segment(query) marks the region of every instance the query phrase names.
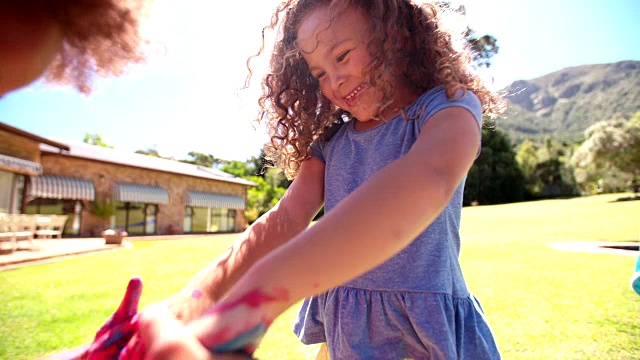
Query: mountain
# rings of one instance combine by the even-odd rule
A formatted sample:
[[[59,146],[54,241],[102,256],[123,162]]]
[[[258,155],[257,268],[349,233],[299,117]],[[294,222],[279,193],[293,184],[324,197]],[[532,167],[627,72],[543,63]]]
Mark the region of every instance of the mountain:
[[[517,143],[525,139],[538,140],[548,135],[560,140],[576,141],[582,140],[584,130],[594,123],[612,118],[616,114],[621,114],[626,117],[640,110],[640,61],[623,61],[615,63],[579,66],[567,68],[530,80],[519,80],[502,90],[509,101],[509,108],[502,118],[496,120],[496,126],[507,132],[513,141]]]

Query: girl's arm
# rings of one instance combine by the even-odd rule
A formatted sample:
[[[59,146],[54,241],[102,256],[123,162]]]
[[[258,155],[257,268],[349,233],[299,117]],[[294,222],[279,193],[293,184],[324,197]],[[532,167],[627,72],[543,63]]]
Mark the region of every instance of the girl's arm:
[[[183,290],[164,301],[180,321],[187,322],[199,316],[203,310],[209,307],[214,303],[258,260],[308,227],[311,221],[322,206],[324,197],[324,164],[319,160],[313,157],[303,163],[297,176],[279,203],[250,226],[234,243],[227,251],[195,275]]]
[[[480,129],[473,115],[464,108],[452,107],[438,112],[427,121],[420,136],[407,154],[389,164],[341,202],[313,226],[256,263],[246,275],[236,283],[221,303],[210,309],[204,317],[193,322],[191,326],[206,347],[213,349],[225,340],[245,338],[261,327],[266,328],[275,317],[301,298],[318,294],[360,275],[385,261],[402,250],[440,214],[472,165],[480,144]]]

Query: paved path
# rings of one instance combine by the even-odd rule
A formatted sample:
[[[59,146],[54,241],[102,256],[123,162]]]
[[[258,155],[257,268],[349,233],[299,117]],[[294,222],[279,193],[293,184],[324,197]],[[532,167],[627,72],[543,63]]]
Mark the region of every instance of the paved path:
[[[210,236],[213,234],[182,234],[178,235],[128,236],[122,245],[106,245],[104,239],[100,238],[90,238],[34,239],[31,245],[26,241],[20,241],[18,250],[12,253],[8,252],[0,252],[0,271],[5,271],[25,266],[55,261],[70,257],[108,251],[113,251],[127,249],[133,247],[132,243],[136,241],[164,240],[183,238]]]
[[[31,244],[25,241],[21,241],[17,250],[12,253],[6,252],[0,253],[0,271],[14,269],[19,267],[57,260],[67,257],[98,252],[125,249],[132,246],[126,242],[121,245],[106,245],[104,239],[100,238],[77,238],[75,239],[34,239]]]

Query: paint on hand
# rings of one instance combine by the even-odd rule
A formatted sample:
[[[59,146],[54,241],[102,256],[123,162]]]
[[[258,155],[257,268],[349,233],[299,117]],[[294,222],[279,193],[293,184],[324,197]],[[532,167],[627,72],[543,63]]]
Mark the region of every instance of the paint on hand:
[[[192,295],[191,295],[193,299],[198,299],[202,297],[204,295],[202,291],[198,289],[194,289],[196,290],[193,290]]]
[[[264,304],[276,301],[289,301],[289,294],[287,290],[282,288],[276,290],[276,295],[272,295],[266,294],[257,289],[250,292],[238,299],[225,304],[221,304],[213,307],[204,314],[209,315],[218,314],[234,308],[240,305],[244,305],[252,308],[256,308]]]
[[[256,349],[256,345],[266,332],[273,321],[267,318],[262,318],[256,323],[252,322],[244,325],[245,330],[241,332],[236,336],[230,338],[231,329],[226,327],[205,338],[200,339],[201,343],[213,353],[228,352],[233,352],[243,354],[251,354]],[[241,305],[254,309],[265,304],[277,301],[289,301],[289,291],[283,288],[279,288],[274,291],[275,295],[270,295],[258,290],[253,290],[236,300],[218,305],[213,307],[205,313],[205,316],[220,314],[236,308]]]
[[[256,325],[248,330],[241,333],[237,336],[221,344],[219,342],[229,330],[225,329],[218,333],[208,341],[202,343],[211,351],[215,353],[223,353],[236,352],[250,354],[254,352],[256,348],[255,344],[266,332],[268,326],[261,323]],[[209,345],[208,347],[206,343],[211,344],[219,344],[213,346]]]
[[[139,317],[137,313],[138,305],[142,290],[142,280],[139,278],[132,278],[129,283],[123,299],[116,311],[101,327],[98,331],[92,343],[79,358],[88,360],[105,359],[117,359],[118,355],[138,330],[138,321]]]

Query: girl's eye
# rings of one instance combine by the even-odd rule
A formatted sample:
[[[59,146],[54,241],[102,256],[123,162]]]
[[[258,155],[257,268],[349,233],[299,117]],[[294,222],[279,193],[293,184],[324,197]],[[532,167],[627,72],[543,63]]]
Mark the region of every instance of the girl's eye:
[[[345,59],[349,52],[350,51],[345,51],[345,52],[339,55],[336,59],[337,62],[341,62]]]
[[[316,79],[320,80],[326,73],[324,72],[320,72],[316,75]]]

